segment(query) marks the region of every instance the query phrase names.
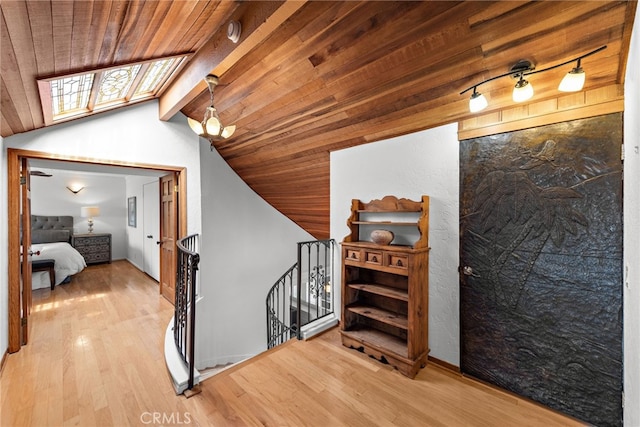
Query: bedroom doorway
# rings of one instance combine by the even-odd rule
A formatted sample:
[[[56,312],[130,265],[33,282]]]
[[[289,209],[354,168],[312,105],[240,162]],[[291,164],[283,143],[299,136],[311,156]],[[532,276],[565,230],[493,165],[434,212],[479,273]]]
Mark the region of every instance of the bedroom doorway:
[[[81,167],[91,166],[100,167],[110,167],[122,171],[138,169],[169,173],[176,177],[175,184],[177,192],[182,196],[176,199],[177,215],[174,221],[177,235],[185,235],[187,228],[186,192],[186,169],[182,167],[122,162],[72,156],[57,155],[48,153],[8,148],[7,153],[8,195],[8,303],[8,330],[8,352],[13,353],[19,351],[21,347],[21,275],[20,240],[21,232],[20,172],[22,159],[31,160],[44,160],[68,162],[72,162]]]

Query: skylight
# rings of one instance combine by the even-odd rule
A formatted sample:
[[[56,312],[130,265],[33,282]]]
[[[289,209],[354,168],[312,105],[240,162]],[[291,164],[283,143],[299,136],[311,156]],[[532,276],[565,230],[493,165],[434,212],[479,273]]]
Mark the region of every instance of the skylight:
[[[46,79],[39,79],[38,83],[44,116],[45,124],[49,125],[128,105],[157,97],[189,55],[180,55],[81,73],[55,77]]]

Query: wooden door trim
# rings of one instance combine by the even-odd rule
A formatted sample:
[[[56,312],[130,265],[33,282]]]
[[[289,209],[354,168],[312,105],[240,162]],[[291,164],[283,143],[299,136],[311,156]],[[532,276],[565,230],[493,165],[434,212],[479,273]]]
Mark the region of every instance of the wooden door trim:
[[[181,195],[178,200],[179,205],[178,212],[178,232],[180,236],[186,236],[187,228],[187,211],[186,192],[187,188],[186,173],[186,167],[139,163],[81,157],[20,149],[8,148],[7,152],[8,204],[8,330],[8,352],[13,353],[20,350],[20,276],[21,271],[20,266],[20,187],[19,170],[21,158],[57,160],[88,164],[124,167],[172,172],[178,174],[178,188]]]

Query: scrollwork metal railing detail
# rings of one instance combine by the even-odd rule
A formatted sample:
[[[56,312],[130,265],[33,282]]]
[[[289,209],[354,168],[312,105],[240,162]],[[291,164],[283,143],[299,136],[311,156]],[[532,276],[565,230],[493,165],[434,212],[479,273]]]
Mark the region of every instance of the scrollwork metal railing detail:
[[[200,257],[198,253],[198,235],[190,235],[177,242],[178,261],[176,278],[174,323],[173,330],[175,344],[182,359],[187,366],[189,371],[188,389],[193,389],[194,383],[195,348],[196,280]]]

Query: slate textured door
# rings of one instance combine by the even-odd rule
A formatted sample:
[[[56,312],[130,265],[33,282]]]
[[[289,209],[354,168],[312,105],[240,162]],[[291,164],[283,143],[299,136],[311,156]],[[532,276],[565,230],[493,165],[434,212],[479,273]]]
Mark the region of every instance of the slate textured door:
[[[622,166],[621,158],[622,114],[611,114],[503,134],[461,141],[460,157],[461,339],[461,368],[464,373],[497,385],[587,422],[601,426],[622,424]]]

